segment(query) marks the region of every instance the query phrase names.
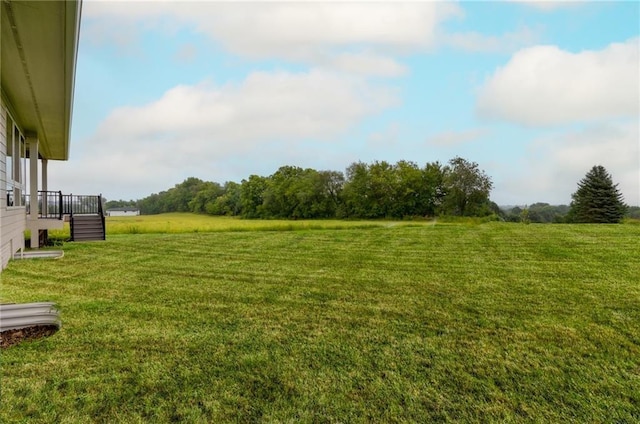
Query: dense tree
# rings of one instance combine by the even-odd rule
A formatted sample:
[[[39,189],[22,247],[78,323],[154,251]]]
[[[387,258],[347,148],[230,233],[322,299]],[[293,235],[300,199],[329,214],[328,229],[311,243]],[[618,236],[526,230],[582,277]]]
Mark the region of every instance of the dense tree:
[[[276,172],[266,179],[266,188],[263,195],[263,209],[266,215],[270,217],[281,218],[297,217],[301,209],[304,210],[307,205],[299,205],[307,200],[309,188],[304,186],[310,170],[305,170],[299,167],[289,166],[282,166]]]
[[[268,180],[264,177],[256,175],[252,175],[246,180],[242,180],[240,192],[240,202],[242,210],[242,216],[246,218],[262,218],[266,217],[263,206],[263,197],[268,185]]]
[[[317,179],[316,183],[319,190],[319,198],[318,202],[315,206],[316,212],[316,216],[325,218],[336,217],[341,200],[342,192],[345,182],[345,178],[342,172],[325,170],[317,173],[316,179]]]
[[[345,217],[368,218],[401,218],[413,216],[435,216],[444,196],[443,184],[444,172],[439,162],[425,164],[427,165],[421,170],[416,163],[405,161],[399,161],[394,166],[382,160],[369,165],[361,162],[351,164],[347,169],[345,186],[343,190],[339,216]]]
[[[505,209],[505,220],[509,222],[520,222],[520,220],[521,214],[523,210],[520,206],[516,206],[514,207],[509,209]]]
[[[426,216],[434,216],[438,214],[441,209],[445,196],[445,168],[438,162],[432,162],[426,164],[422,171],[422,188],[420,206],[420,211],[417,215]]]
[[[335,217],[336,211],[336,200],[340,193],[340,185],[343,178],[340,173],[333,173],[330,171],[318,171],[311,169],[305,169],[300,174],[296,182],[290,185],[289,192],[289,197],[293,200],[294,206],[293,211],[288,217],[296,219],[299,218],[330,218]]]
[[[613,184],[612,177],[602,165],[595,165],[578,184],[578,188],[576,192],[572,194],[572,201],[568,216],[569,221],[579,223],[617,223],[621,221],[626,211],[626,206],[623,201],[622,195],[617,188],[617,184]]]
[[[550,205],[549,203],[537,202],[523,209],[518,206],[508,209],[502,212],[506,221],[513,222],[523,222],[523,213],[526,209],[526,218],[529,222],[542,223],[551,223],[549,222],[560,223],[565,222],[569,207],[568,205]]]
[[[457,157],[449,161],[449,166],[445,167],[444,185],[445,195],[442,210],[445,214],[462,216],[477,215],[485,215],[490,214],[489,195],[493,185],[491,179],[483,171],[478,168],[478,164],[474,162],[470,162],[460,157]]]
[[[209,184],[215,183],[206,183],[198,178],[190,177],[181,183],[166,191],[151,195],[138,201],[137,204],[142,214],[155,214],[171,212],[188,212],[192,210],[189,204],[201,189]]]
[[[488,209],[490,212],[501,220],[504,220],[505,216],[504,212],[502,210],[498,204],[492,201],[488,201]]]
[[[126,201],[121,199],[122,200],[110,200],[106,201],[106,199],[102,199],[105,200],[103,207],[106,209],[116,208],[127,207],[135,207],[137,203],[137,201],[133,200]]]
[[[423,204],[425,197],[426,188],[423,182],[423,174],[418,165],[413,162],[407,161],[400,161],[395,164],[393,170],[394,176],[392,180],[394,186],[393,188],[395,192],[393,196],[395,200],[390,209],[390,215],[394,217],[414,216],[421,215],[424,208]]]
[[[289,166],[283,166],[266,179],[266,188],[263,194],[262,210],[266,217],[302,219],[315,218],[326,218],[335,217],[337,204],[344,179],[341,173],[329,171],[318,171],[309,168],[305,169]]]
[[[241,198],[241,185],[234,182],[226,182],[223,188],[223,193],[216,198],[214,202],[208,202],[206,205],[206,213],[212,215],[219,215],[236,216],[241,215],[242,211]]]
[[[368,194],[370,183],[370,177],[368,165],[362,162],[353,162],[346,170],[346,180],[342,192],[342,202],[339,214],[340,217],[358,217],[367,218],[372,217],[372,203]]]
[[[176,185],[175,187],[167,191],[167,197],[165,207],[167,212],[186,212],[193,211],[189,203],[194,199],[199,191],[206,187],[208,189],[207,185],[211,186],[213,184],[217,185],[217,183],[206,183],[202,180],[194,177],[189,177],[181,183]]]
[[[151,214],[157,214],[162,213],[162,198],[165,191],[160,193],[154,193],[138,201],[137,204],[139,208],[141,213],[146,215]]]
[[[396,172],[394,167],[386,161],[374,161],[369,167],[369,184],[365,193],[368,198],[370,205],[372,218],[378,217],[383,218],[392,217],[394,209],[398,208],[398,201],[397,197],[398,185]]]
[[[569,205],[551,205],[547,203],[537,202],[527,207],[525,206],[527,221],[534,223],[560,223],[565,222],[565,219],[569,210]],[[521,222],[523,210],[517,206],[504,211],[504,220],[512,222]]]
[[[371,164],[367,164],[360,162],[352,163],[347,169],[347,176],[342,196],[344,203],[342,210],[344,216],[358,218],[381,218],[392,217],[405,207],[398,202],[399,185],[397,168],[385,161],[377,161]]]
[[[207,209],[210,208],[210,205],[215,203],[216,199],[220,196],[224,194],[224,191],[220,184],[213,182],[205,182],[196,187],[198,190],[187,204],[190,211],[196,213],[207,213]]]
[[[530,218],[532,222],[547,223],[555,222],[557,223],[564,222],[564,219],[569,210],[569,206],[565,205],[559,205],[555,206],[545,203],[538,202],[529,206]]]

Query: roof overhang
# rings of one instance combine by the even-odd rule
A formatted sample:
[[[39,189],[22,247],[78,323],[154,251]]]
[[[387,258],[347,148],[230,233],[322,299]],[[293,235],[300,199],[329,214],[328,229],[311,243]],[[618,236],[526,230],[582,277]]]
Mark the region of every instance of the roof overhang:
[[[39,153],[44,158],[55,160],[67,160],[69,156],[69,147],[77,51],[79,35],[81,8],[81,1],[12,1],[2,0],[1,21],[1,56],[0,69],[2,93],[14,118],[26,135],[36,134],[39,140]]]

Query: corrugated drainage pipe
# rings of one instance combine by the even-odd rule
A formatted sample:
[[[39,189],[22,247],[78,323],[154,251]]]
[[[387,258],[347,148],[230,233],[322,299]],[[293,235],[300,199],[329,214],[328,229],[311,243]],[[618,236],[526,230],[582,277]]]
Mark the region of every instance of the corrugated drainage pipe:
[[[4,304],[0,305],[0,347],[4,348],[17,343],[24,339],[28,339],[37,338],[50,335],[56,332],[61,326],[59,311],[53,302],[39,302],[37,303],[11,304]]]
[[[60,250],[54,250],[56,251],[48,250],[35,250],[27,251],[21,250],[14,254],[14,259],[23,259],[46,258],[51,258],[56,259],[60,258],[64,256],[64,252]]]

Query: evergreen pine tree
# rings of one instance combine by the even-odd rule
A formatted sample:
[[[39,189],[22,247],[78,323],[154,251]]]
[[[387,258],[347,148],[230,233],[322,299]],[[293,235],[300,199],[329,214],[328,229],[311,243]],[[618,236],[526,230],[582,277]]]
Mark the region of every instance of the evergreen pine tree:
[[[585,223],[619,223],[624,215],[626,210],[626,206],[623,201],[621,193],[617,190],[617,184],[613,184],[612,179],[610,175],[603,166],[597,165],[592,168],[578,184],[578,188],[576,192],[572,194],[572,201],[568,217],[570,222]]]

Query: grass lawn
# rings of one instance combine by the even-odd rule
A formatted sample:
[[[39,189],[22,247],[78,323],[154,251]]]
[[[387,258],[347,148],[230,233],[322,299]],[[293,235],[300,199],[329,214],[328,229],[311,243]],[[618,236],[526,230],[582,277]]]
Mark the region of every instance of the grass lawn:
[[[555,422],[639,422],[640,414],[640,225],[425,224],[395,225],[391,223],[309,226],[289,222],[290,227],[238,231],[239,221],[214,231],[150,233],[141,226],[137,234],[109,234],[106,242],[66,243],[63,259],[15,261],[2,273],[1,300],[18,302],[52,300],[62,309],[63,328],[53,336],[2,350],[0,422],[442,422],[446,421]]]

